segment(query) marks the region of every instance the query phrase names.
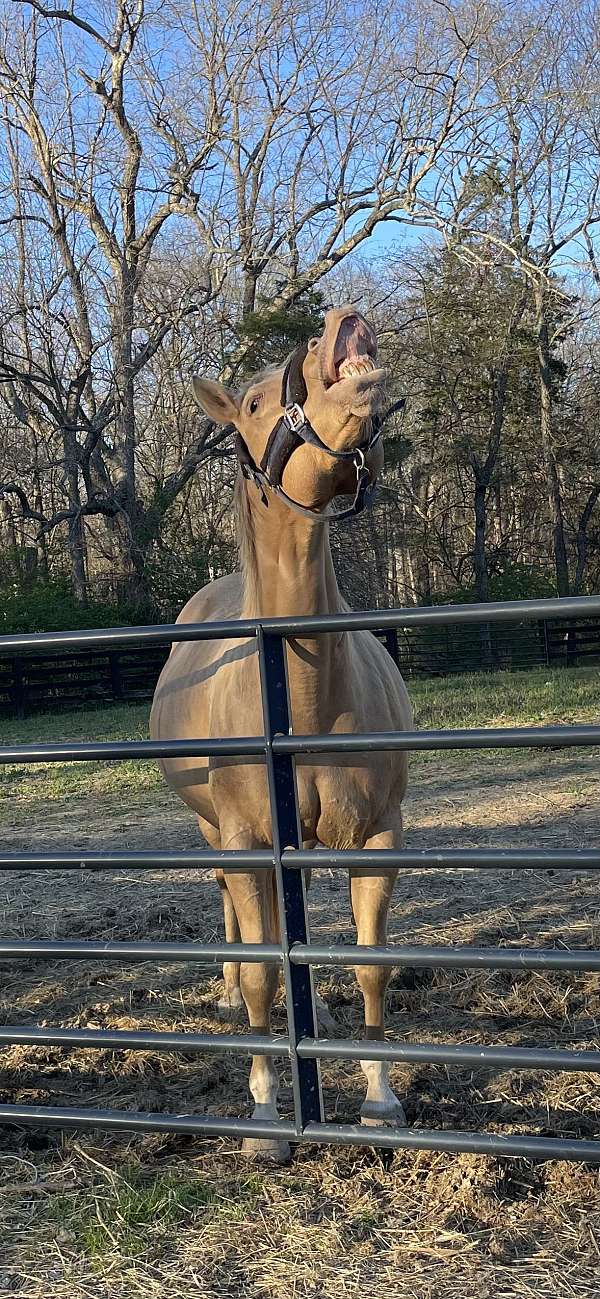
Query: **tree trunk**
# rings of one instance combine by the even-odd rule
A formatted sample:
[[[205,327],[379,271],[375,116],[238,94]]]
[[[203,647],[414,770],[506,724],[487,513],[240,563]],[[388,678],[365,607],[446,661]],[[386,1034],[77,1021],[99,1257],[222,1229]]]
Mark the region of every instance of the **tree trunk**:
[[[77,601],[84,603],[87,598],[87,589],[85,565],[85,542],[83,518],[80,512],[81,502],[79,483],[79,471],[76,435],[69,425],[62,432],[68,503],[68,507],[71,513],[68,523],[67,543],[70,563],[73,592]]]
[[[135,416],[133,358],[133,338],[135,293],[132,273],[129,269],[123,272],[121,287],[120,319],[118,333],[118,365],[121,406],[120,417],[123,457],[124,481],[124,495],[127,504],[131,506],[135,500],[135,437],[136,427]]]
[[[489,600],[489,582],[486,549],[486,510],[487,485],[476,477],[474,500],[475,528],[473,557],[474,565],[475,588],[478,602],[483,603]]]
[[[594,486],[590,492],[579,520],[576,539],[577,561],[576,573],[574,583],[574,595],[581,594],[588,555],[588,542],[587,531],[592,512],[600,495],[600,484]]]
[[[478,603],[486,603],[489,599],[489,580],[486,547],[487,483],[476,473],[474,500],[475,528],[473,557],[474,567],[475,587]],[[491,625],[487,623],[481,625],[480,632],[481,654],[481,665],[484,671],[491,670],[493,657]]]
[[[46,579],[49,573],[48,556],[46,534],[42,533],[37,539],[36,543],[37,557],[37,568],[39,573]],[[36,448],[36,463],[34,471],[34,508],[38,511],[40,515],[43,514],[43,499],[41,479],[39,469],[37,463],[37,446]]]
[[[243,319],[245,319],[255,311],[256,304],[257,278],[256,272],[246,269],[244,275],[244,282],[242,312]]]
[[[115,368],[119,378],[120,409],[119,416],[122,475],[118,493],[122,509],[114,519],[113,542],[119,547],[121,572],[120,576],[121,598],[132,605],[134,609],[145,610],[150,604],[147,582],[147,549],[143,532],[143,515],[140,511],[136,493],[136,435],[135,380],[133,350],[133,336],[135,321],[135,270],[124,265],[120,282],[120,299],[116,333]]]
[[[569,596],[570,589],[561,487],[552,439],[552,401],[549,335],[545,307],[543,286],[536,284],[535,293],[538,367],[540,391],[540,436],[553,536],[553,552],[556,577],[557,592],[560,597]]]

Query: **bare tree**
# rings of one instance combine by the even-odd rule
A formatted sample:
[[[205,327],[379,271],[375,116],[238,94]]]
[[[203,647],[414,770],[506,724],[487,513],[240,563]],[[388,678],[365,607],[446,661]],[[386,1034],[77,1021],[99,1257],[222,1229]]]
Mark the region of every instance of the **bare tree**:
[[[37,0],[8,4],[0,48],[0,84],[6,157],[2,230],[8,254],[30,291],[3,313],[0,376],[13,418],[59,440],[66,488],[63,507],[40,523],[45,530],[67,523],[74,584],[80,597],[85,593],[85,517],[101,514],[110,520],[122,566],[136,591],[143,590],[145,554],[161,532],[162,520],[198,468],[221,444],[223,434],[200,420],[149,503],[139,485],[137,401],[142,375],[154,356],[190,316],[215,304],[222,347],[213,369],[233,381],[250,347],[243,323],[254,310],[284,311],[367,241],[382,221],[425,222],[455,164],[485,88],[477,49],[495,19],[484,3],[456,12],[433,0],[417,10],[394,0],[362,15],[306,0],[279,9],[265,0],[204,0],[190,11],[178,0],[167,0],[158,12],[146,10],[143,0],[111,0],[104,27],[92,20],[86,7],[53,8]],[[152,270],[165,251],[168,228],[172,247],[184,241],[188,266],[195,260],[198,276],[178,295],[168,283],[158,301],[151,293]]]
[[[552,531],[558,595],[569,595],[570,582],[560,468],[557,462],[553,421],[554,400],[553,355],[573,325],[577,304],[565,288],[565,278],[579,271],[587,256],[594,265],[600,224],[600,178],[596,154],[590,151],[590,136],[597,136],[596,105],[600,60],[592,10],[554,5],[537,25],[531,25],[529,8],[511,9],[510,22],[495,25],[492,39],[485,35],[481,49],[483,62],[490,72],[495,92],[495,105],[478,139],[477,150],[463,166],[453,236],[463,253],[469,250],[482,257],[482,238],[492,257],[513,256],[534,296],[539,393],[539,433]],[[495,180],[495,198],[503,198],[504,220],[498,220],[498,204],[486,204],[481,178],[487,176]],[[473,215],[472,191],[479,189],[481,205]],[[479,235],[476,245],[467,238],[470,230]],[[529,32],[524,44],[521,32]]]

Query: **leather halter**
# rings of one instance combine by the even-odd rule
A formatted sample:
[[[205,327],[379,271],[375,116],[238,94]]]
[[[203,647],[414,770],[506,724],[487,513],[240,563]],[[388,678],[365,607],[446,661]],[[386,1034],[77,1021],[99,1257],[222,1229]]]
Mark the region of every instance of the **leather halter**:
[[[273,492],[295,511],[318,522],[340,521],[358,514],[370,503],[375,487],[365,461],[366,454],[381,440],[380,421],[375,417],[371,422],[371,433],[367,443],[347,451],[335,451],[322,441],[305,416],[304,403],[308,394],[303,373],[303,363],[309,349],[304,345],[293,353],[286,364],[282,381],[281,402],[283,413],[271,432],[259,467],[254,461],[240,433],[236,431],[236,451],[243,476],[254,482],[261,492],[264,503],[268,504],[265,488]],[[352,462],[356,473],[356,488],[353,502],[348,508],[337,511],[331,508],[324,511],[312,509],[293,500],[283,489],[281,484],[284,471],[293,452],[303,443],[313,446],[336,460]]]

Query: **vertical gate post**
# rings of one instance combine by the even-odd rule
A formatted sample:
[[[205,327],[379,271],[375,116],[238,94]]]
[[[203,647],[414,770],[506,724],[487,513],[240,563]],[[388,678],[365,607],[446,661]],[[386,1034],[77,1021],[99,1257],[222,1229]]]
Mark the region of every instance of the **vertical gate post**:
[[[266,632],[259,626],[257,633],[268,779],[284,971],[296,1128],[299,1135],[309,1122],[323,1122],[323,1108],[319,1061],[298,1058],[297,1043],[303,1037],[317,1038],[318,1034],[312,968],[308,965],[291,964],[288,952],[293,943],[309,943],[305,875],[301,870],[283,866],[281,855],[285,848],[302,848],[294,760],[292,755],[281,755],[273,753],[272,740],[276,734],[288,735],[290,731],[289,699],[285,650],[282,636]]]

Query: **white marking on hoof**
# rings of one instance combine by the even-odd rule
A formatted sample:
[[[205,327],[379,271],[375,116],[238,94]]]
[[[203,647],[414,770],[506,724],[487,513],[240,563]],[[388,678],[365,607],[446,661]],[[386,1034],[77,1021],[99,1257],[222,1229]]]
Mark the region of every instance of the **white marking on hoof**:
[[[258,1160],[262,1160],[284,1164],[290,1162],[291,1156],[291,1149],[288,1141],[279,1141],[271,1139],[249,1138],[244,1138],[242,1142],[241,1151],[244,1156]]]
[[[367,1079],[367,1094],[360,1111],[362,1123],[368,1126],[384,1125],[400,1127],[408,1126],[403,1106],[388,1082],[389,1064],[385,1061],[361,1061],[361,1067]]]
[[[254,1057],[252,1066],[250,1080],[250,1090],[255,1102],[252,1118],[259,1122],[276,1122],[279,1116],[277,1111],[278,1077],[273,1060],[268,1057]],[[241,1148],[243,1154],[252,1158],[274,1161],[278,1163],[287,1163],[291,1157],[290,1145],[286,1140],[275,1137],[263,1138],[249,1136],[243,1139]]]
[[[216,1010],[219,1018],[227,1020],[234,1020],[238,1018],[243,1014],[244,1008],[244,1003],[240,988],[234,986],[233,988],[224,990],[223,994],[216,1004]]]
[[[395,1097],[393,1106],[383,1102],[365,1101],[361,1107],[361,1124],[367,1126],[407,1127],[407,1121],[404,1109],[400,1101]]]

